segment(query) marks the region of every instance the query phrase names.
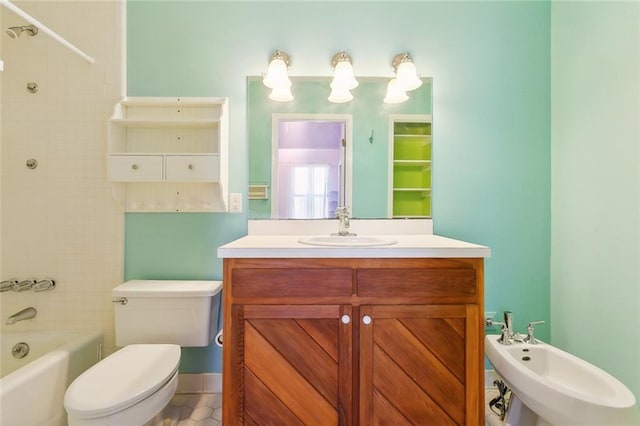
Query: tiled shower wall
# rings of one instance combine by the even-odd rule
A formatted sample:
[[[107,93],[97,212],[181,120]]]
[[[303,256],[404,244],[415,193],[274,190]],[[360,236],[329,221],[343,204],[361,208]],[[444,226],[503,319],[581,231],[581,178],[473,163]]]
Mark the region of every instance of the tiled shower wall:
[[[121,282],[123,275],[124,215],[112,197],[111,188],[106,179],[106,122],[121,95],[122,79],[123,2],[117,1],[13,1],[16,5],[95,59],[94,65],[89,63],[54,40],[42,31],[32,38],[24,34],[18,39],[11,39],[4,33],[7,27],[28,23],[7,9],[1,10],[0,56],[4,61],[4,72],[0,73],[1,83],[1,141],[0,146],[1,176],[0,279],[33,279],[53,278],[57,284],[56,290],[36,293],[29,291],[0,293],[2,329],[21,330],[105,330],[107,351],[113,348],[113,311],[110,289]],[[6,317],[28,306],[36,307],[38,314],[35,319],[5,326]],[[39,165],[35,170],[25,167],[27,159],[36,159]],[[27,90],[27,83],[37,83],[39,92],[32,94]]]

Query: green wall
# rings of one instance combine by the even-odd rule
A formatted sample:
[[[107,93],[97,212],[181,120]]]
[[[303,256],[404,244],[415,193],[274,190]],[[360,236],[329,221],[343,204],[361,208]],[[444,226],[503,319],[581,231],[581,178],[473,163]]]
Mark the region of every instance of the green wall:
[[[596,2],[583,4],[559,2],[553,4],[552,35],[553,129],[552,162],[552,272],[551,301],[553,325],[552,340],[554,344],[604,369],[622,381],[640,398],[640,304],[640,2]]]
[[[420,73],[433,78],[433,217],[435,233],[491,246],[493,256],[486,261],[486,311],[513,310],[517,329],[523,330],[529,320],[547,320],[537,333],[543,339],[549,339],[550,172],[550,2],[291,2],[127,1],[127,93],[131,96],[228,96],[230,100],[230,192],[245,193],[248,182],[248,159],[246,117],[246,76],[264,73],[273,50],[280,49],[292,55],[291,76],[330,76],[330,61],[334,53],[344,50],[351,55],[357,76],[391,76],[390,61],[395,54],[409,50]],[[220,261],[215,258],[215,247],[246,233],[247,214],[128,214],[126,220],[126,278],[221,278]],[[217,348],[187,350],[182,371],[220,371],[220,354]]]

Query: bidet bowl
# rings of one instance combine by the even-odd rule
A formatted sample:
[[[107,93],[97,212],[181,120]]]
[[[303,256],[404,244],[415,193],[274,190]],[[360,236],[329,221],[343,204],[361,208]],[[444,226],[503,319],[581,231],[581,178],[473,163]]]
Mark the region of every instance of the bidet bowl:
[[[397,241],[393,239],[387,239],[371,236],[348,235],[344,236],[338,235],[333,235],[329,236],[316,236],[300,238],[298,242],[303,244],[319,246],[350,247],[359,247],[382,246],[397,244]]]
[[[638,425],[639,420],[635,397],[627,387],[615,378],[601,369],[577,357],[548,344],[541,342],[536,345],[515,342],[510,345],[504,345],[498,342],[499,335],[488,335],[485,339],[485,352],[495,370],[521,402],[542,419],[552,425]]]

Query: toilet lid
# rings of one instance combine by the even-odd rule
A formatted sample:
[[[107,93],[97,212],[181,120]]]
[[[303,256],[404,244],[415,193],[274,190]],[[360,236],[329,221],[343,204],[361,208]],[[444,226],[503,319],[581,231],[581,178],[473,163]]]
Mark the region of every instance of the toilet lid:
[[[79,418],[90,418],[99,417],[120,411],[129,407],[144,399],[162,387],[176,372],[180,358],[180,346],[171,344],[138,344],[127,346],[107,357],[84,372],[70,385],[65,394],[64,404],[68,413]]]

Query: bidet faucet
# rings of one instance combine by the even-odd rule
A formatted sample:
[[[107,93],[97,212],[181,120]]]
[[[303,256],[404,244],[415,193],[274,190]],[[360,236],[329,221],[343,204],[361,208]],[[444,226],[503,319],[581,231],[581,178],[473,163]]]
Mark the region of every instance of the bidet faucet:
[[[11,325],[17,322],[29,319],[35,318],[37,314],[36,309],[32,307],[28,307],[10,316],[6,321],[6,325]]]
[[[498,342],[504,345],[509,345],[512,343],[509,336],[509,332],[507,326],[504,322],[498,322],[494,321],[491,319],[487,319],[484,323],[488,326],[501,326],[501,336],[498,340]]]
[[[525,343],[534,344],[538,344],[539,342],[535,339],[534,335],[535,329],[535,325],[542,324],[546,323],[544,322],[546,321],[533,321],[528,324],[527,331],[527,337],[525,337],[524,341]]]
[[[331,235],[344,236],[355,236],[355,233],[350,233],[349,230],[350,224],[349,220],[350,212],[349,207],[345,206],[338,206],[335,211],[336,217],[339,221],[339,228],[338,232]]]

